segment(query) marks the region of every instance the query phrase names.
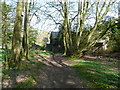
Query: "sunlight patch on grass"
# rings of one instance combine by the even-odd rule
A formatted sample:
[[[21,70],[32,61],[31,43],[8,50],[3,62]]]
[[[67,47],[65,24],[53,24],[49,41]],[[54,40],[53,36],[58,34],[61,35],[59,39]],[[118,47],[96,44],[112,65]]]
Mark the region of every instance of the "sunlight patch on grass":
[[[30,58],[29,56],[29,60],[33,61],[34,59],[35,61],[35,58],[31,56]]]
[[[47,51],[41,51],[40,54],[49,55],[55,54],[53,52]]]
[[[68,57],[66,58],[65,59],[65,60],[70,61],[74,61],[78,60],[81,61],[85,61],[82,59],[77,58],[73,57],[75,58]]]
[[[46,50],[42,51],[44,50],[30,50],[29,53],[30,53],[29,60],[33,61],[37,59],[34,57],[36,54],[40,55],[38,54],[49,55],[53,55],[55,53],[48,51],[44,51]]]
[[[117,88],[118,86],[118,71],[114,70],[112,66],[110,66],[100,65],[102,64],[98,61],[85,62],[87,61],[85,59],[84,62],[80,60],[80,62],[78,63],[74,63],[73,66],[77,73],[80,78],[83,78],[83,80],[87,81],[85,82],[89,81],[88,86],[88,87],[93,88]]]
[[[50,55],[55,54],[53,52],[44,50],[29,50],[30,54],[39,54]]]

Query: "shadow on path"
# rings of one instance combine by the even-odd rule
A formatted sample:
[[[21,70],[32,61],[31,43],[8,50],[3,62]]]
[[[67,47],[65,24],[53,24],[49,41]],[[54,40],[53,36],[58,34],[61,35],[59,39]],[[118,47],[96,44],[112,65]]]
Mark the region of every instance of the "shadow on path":
[[[56,55],[51,56],[53,55],[37,55],[37,58],[40,58],[37,60],[45,64],[42,68],[37,71],[39,74],[39,78],[38,76],[37,82],[39,83],[38,87],[45,88],[86,88],[86,85],[77,77],[75,72],[72,68],[71,66],[65,64],[62,55],[58,54],[54,54]],[[40,59],[41,57],[42,59],[42,60]]]
[[[61,57],[63,56],[61,54],[47,55],[39,54],[35,54],[34,58],[36,59],[32,61],[26,61],[22,64],[26,64],[20,67],[22,69],[13,71],[12,69],[10,70],[6,70],[5,68],[4,72],[3,83],[3,88],[87,88],[87,86],[83,81],[83,80],[79,78],[76,74],[74,70],[70,65],[69,63],[65,62],[65,57]],[[44,66],[43,64],[44,62]],[[42,67],[41,65],[42,63]]]

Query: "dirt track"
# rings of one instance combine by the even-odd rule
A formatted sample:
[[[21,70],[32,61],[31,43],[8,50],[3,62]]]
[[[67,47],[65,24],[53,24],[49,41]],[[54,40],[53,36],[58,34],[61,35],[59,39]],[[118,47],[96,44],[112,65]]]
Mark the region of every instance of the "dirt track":
[[[45,64],[45,66],[44,66],[40,69],[37,71],[31,71],[39,74],[38,76],[39,76],[36,82],[38,83],[38,86],[36,87],[47,88],[86,88],[86,86],[77,76],[75,72],[70,65],[70,64],[64,61],[62,56],[59,54],[55,54],[54,56],[50,55],[36,55],[37,59],[38,57],[39,59],[37,60]],[[42,61],[40,58],[44,58]],[[30,69],[33,70],[35,69]]]

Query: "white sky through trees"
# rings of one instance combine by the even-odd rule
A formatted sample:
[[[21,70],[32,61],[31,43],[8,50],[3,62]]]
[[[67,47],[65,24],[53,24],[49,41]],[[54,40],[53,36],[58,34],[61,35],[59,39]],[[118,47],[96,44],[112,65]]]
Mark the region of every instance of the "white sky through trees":
[[[44,30],[49,32],[49,31],[58,31],[58,27],[56,28],[54,23],[53,20],[50,20],[50,19],[44,20],[45,19],[41,20],[41,22],[35,25],[33,23],[31,23],[31,25],[34,25],[33,27],[41,30]],[[109,12],[108,12],[107,16],[110,16],[110,17],[118,17],[118,9],[117,9],[117,4],[113,5]],[[93,25],[95,21],[94,18],[91,18],[92,19],[86,20],[86,22],[85,22],[87,24]],[[35,22],[36,21],[36,17],[34,16],[33,21],[32,22]],[[57,0],[47,0],[48,3],[49,1],[57,1]],[[70,0],[70,1],[74,1],[74,2],[79,0]],[[52,12],[54,11],[54,9],[49,10]],[[77,4],[76,4],[76,7],[73,8],[77,8]],[[97,0],[92,0],[92,1],[97,1]],[[100,1],[105,1],[105,0],[100,0]],[[42,17],[42,15],[40,14],[40,17]],[[117,2],[120,0],[116,1]],[[43,2],[41,2],[42,4]],[[107,1],[107,0],[106,0]],[[109,1],[109,0],[108,0]],[[114,1],[114,0],[113,0]],[[59,18],[59,17],[58,17]]]
[[[57,24],[57,28],[54,22],[50,18],[48,19],[45,15],[40,12],[42,11],[37,10],[36,15],[34,15],[31,21],[30,25],[35,28],[40,30],[44,30],[48,32],[54,31],[58,31],[58,27],[59,27]],[[107,16],[114,17],[118,17],[118,8],[116,7],[118,7],[116,3],[115,6],[114,4],[108,13]],[[59,0],[34,0],[35,2],[33,3],[37,5],[34,7],[36,7],[39,6],[37,7],[43,6],[47,3],[45,2],[56,2]],[[84,23],[89,24],[91,25],[94,24],[94,20],[95,22],[94,18],[90,18],[92,19],[89,19]],[[14,4],[18,1],[16,0],[7,0],[6,3],[8,4],[14,2]],[[56,16],[56,17],[56,18],[61,19],[58,14],[57,17],[56,15],[57,13],[57,12],[50,15],[54,17]],[[55,9],[53,8],[47,8],[50,12],[50,13],[54,12]],[[79,0],[68,0],[71,2],[76,2]],[[46,8],[45,7],[41,7],[43,8],[39,10],[46,10]],[[98,1],[98,0],[89,0],[93,2]],[[101,1],[110,1],[108,0],[99,0]],[[31,14],[32,15],[33,14],[35,10],[33,10]],[[74,5],[74,8],[77,8],[77,3],[75,7]],[[120,0],[116,0],[116,2],[119,2]],[[37,18],[38,16],[40,18]],[[5,0],[0,0],[3,1]],[[64,1],[66,0],[61,0]],[[23,0],[25,1],[27,0]],[[80,0],[82,1],[84,0]],[[36,16],[37,14],[37,17]]]

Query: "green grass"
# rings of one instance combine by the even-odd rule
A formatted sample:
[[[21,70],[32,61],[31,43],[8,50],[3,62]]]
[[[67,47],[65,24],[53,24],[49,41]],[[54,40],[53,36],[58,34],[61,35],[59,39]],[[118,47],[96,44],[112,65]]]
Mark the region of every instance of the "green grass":
[[[3,62],[5,59],[6,51],[5,50],[1,50],[0,53],[0,60]],[[8,59],[10,59],[11,53],[11,49],[9,49],[8,52]]]
[[[39,54],[50,55],[54,54],[54,53],[50,51],[47,51],[43,50],[45,51],[41,50],[29,50],[30,54]]]
[[[115,59],[109,58],[110,59],[106,59],[111,62],[115,60]]]
[[[87,62],[87,60],[79,60],[82,61],[78,63],[74,63],[73,66],[77,73],[79,77],[86,81],[87,83],[88,81],[88,87],[91,88],[116,88],[120,87],[118,85],[118,80],[119,76],[118,75],[118,71],[114,70],[114,67],[106,65],[102,65],[100,61],[91,61]],[[83,61],[85,62],[82,62]]]
[[[29,60],[35,60],[34,55],[37,54],[50,55],[55,54],[53,52],[49,51],[37,50],[29,50],[29,55],[30,53]],[[4,62],[6,53],[5,50],[1,50],[0,53],[0,61]],[[10,59],[11,55],[11,50],[9,50],[8,53],[8,59]]]
[[[40,54],[47,55],[53,55],[54,53],[49,51],[37,50],[29,50],[30,55],[29,60],[33,61],[37,58],[34,58],[35,54],[39,54],[38,55]]]
[[[66,60],[69,61],[79,60],[79,58],[75,57],[67,57]]]
[[[2,50],[0,48],[0,61],[2,61]]]
[[[37,51],[39,50],[35,51],[31,51],[30,49],[30,58],[29,56],[30,61],[28,62],[21,61],[20,67],[14,68],[12,68],[4,67],[4,65],[2,71],[3,75],[2,76],[4,80],[10,80],[11,79],[10,74],[11,76],[11,71],[14,72],[15,75],[24,75],[28,77],[28,79],[21,82],[17,82],[15,86],[15,88],[34,88],[36,85],[35,86],[37,78],[39,75],[38,71],[44,64],[41,62],[34,62],[35,59],[34,56],[36,53],[41,54],[41,53],[44,54],[48,54],[46,55],[50,54],[48,55],[52,54],[52,52],[42,51]],[[3,51],[2,54],[5,55],[5,51]],[[9,57],[10,55],[12,53],[9,53]],[[4,59],[3,62],[4,64]],[[30,71],[31,70],[33,71]],[[35,71],[37,72],[34,72]]]
[[[8,69],[10,68],[3,68],[2,72],[3,74],[2,78],[3,76],[3,80],[9,80],[10,82],[11,78],[11,71],[14,72],[14,76],[15,78],[18,74],[19,77],[19,75],[23,75],[27,77],[27,80],[25,80],[21,82],[17,82],[14,88],[35,88],[37,83],[36,80],[39,78],[37,78],[39,75],[39,73],[37,72],[44,64],[40,62],[26,62],[28,63],[23,62],[21,66],[18,68],[14,68]],[[33,69],[32,67],[33,65]]]

